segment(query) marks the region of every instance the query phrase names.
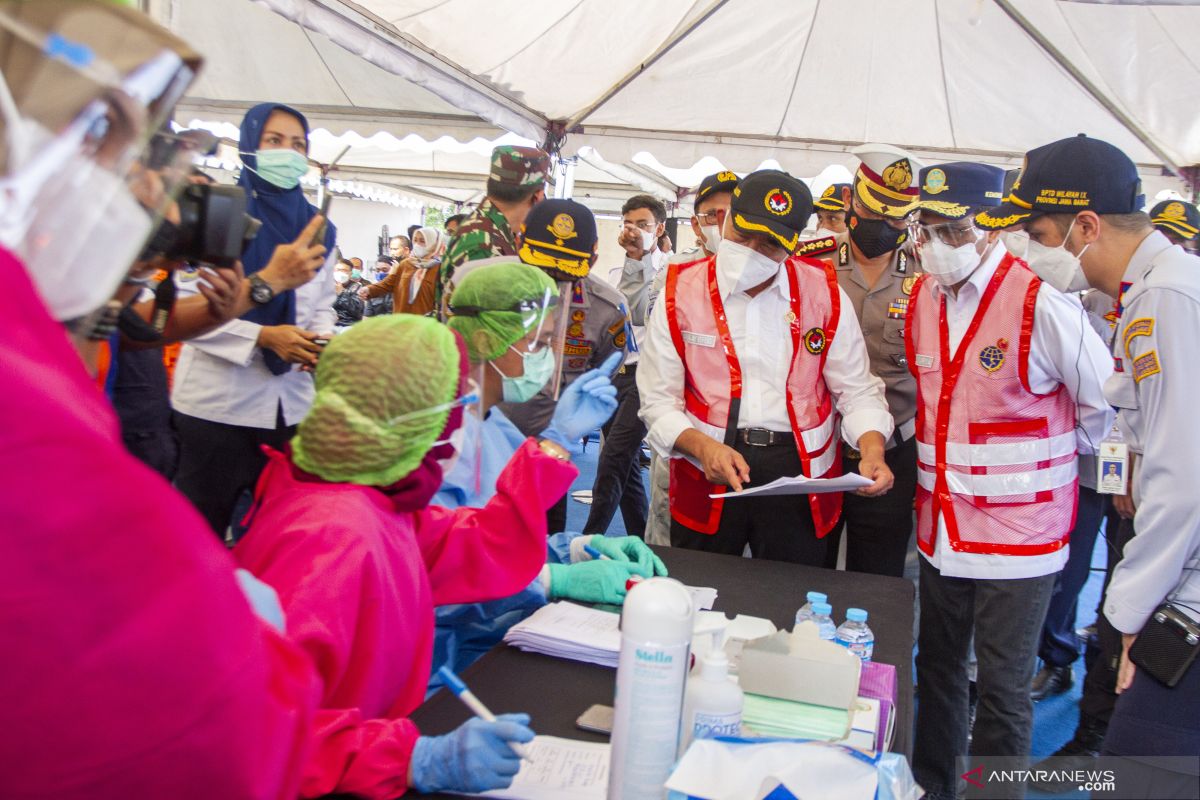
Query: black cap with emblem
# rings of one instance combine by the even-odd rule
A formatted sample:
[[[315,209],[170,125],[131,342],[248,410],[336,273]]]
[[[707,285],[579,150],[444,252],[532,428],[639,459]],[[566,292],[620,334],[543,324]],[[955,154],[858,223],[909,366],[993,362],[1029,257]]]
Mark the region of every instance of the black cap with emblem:
[[[803,182],[782,171],[774,170],[760,170],[743,177],[734,193],[731,205],[731,218],[734,228],[745,235],[765,236],[791,253],[795,250],[813,209],[811,192]]]
[[[518,254],[522,262],[541,268],[556,280],[571,281],[581,279],[588,274],[598,238],[596,220],[590,209],[575,201],[567,199],[546,199],[533,206],[524,223],[522,245]]]
[[[698,204],[714,193],[733,193],[738,186],[739,180],[736,174],[730,171],[722,171],[705,177],[696,190],[695,204]]]

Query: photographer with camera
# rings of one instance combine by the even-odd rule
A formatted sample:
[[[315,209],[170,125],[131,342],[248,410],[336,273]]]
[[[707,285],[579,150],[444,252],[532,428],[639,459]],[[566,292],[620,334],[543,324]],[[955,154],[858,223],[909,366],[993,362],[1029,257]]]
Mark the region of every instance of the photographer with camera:
[[[139,797],[204,798],[289,798],[298,794],[298,769],[309,740],[317,684],[311,665],[301,651],[254,615],[236,580],[232,562],[188,503],[121,447],[114,414],[88,374],[70,340],[99,336],[111,321],[107,304],[137,258],[165,207],[141,205],[133,188],[148,168],[145,143],[190,84],[202,60],[187,45],[134,10],[101,0],[9,0],[0,3],[0,147],[0,310],[8,325],[0,349],[0,415],[10,423],[0,428],[0,516],[6,527],[0,539],[0,653],[0,795],[8,800]]]
[[[253,308],[234,320],[184,345],[176,371],[172,397],[181,444],[180,461],[175,483],[205,517],[219,537],[224,538],[241,495],[251,489],[265,463],[262,444],[282,449],[311,405],[314,389],[309,373],[335,327],[333,267],[321,266],[313,279],[294,289],[282,283],[269,271],[278,247],[289,248],[311,265],[334,249],[336,231],[305,198],[299,181],[308,169],[308,122],[298,111],[279,104],[265,103],[249,109],[241,124],[240,153],[244,167],[239,182],[248,196],[247,212],[263,225],[241,256]]]

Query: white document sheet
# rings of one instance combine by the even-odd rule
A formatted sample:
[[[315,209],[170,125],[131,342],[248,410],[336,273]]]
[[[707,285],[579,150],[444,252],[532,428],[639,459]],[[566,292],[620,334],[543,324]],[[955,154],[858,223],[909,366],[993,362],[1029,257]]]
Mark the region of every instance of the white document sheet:
[[[873,481],[855,473],[851,473],[836,478],[822,479],[810,479],[803,476],[780,478],[761,486],[747,488],[740,492],[731,491],[722,493],[710,494],[710,498],[738,498],[758,495],[765,496],[816,494],[852,491],[872,485]]]
[[[602,800],[606,797],[610,762],[610,744],[587,742],[538,735],[529,746],[532,759],[523,762],[510,788],[488,792],[480,796],[515,800]]]

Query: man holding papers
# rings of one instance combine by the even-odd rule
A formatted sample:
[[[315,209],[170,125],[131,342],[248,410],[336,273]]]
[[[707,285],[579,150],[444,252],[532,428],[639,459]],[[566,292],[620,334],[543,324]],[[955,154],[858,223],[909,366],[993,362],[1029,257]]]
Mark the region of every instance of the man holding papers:
[[[820,566],[825,559],[825,537],[837,523],[841,512],[841,494],[763,495],[732,499],[709,497],[729,486],[736,492],[784,477],[832,478],[842,474],[838,434],[862,453],[861,474],[873,481],[860,492],[873,497],[888,491],[894,479],[884,460],[884,444],[894,429],[881,381],[869,372],[866,348],[852,308],[831,269],[819,262],[791,256],[812,210],[811,194],[802,182],[780,171],[764,170],[746,176],[735,192],[716,255],[672,267],[661,301],[651,315],[638,382],[651,445],[671,462],[671,537],[673,546],[740,555],[748,544],[753,556]]]

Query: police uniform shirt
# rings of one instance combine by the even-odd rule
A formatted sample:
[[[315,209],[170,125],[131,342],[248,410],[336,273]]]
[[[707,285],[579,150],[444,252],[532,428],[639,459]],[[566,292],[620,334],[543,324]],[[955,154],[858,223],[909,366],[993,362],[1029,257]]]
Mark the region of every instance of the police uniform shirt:
[[[908,367],[904,341],[905,321],[908,303],[917,272],[917,262],[905,246],[895,251],[887,268],[871,288],[854,258],[848,232],[835,235],[838,247],[831,255],[839,283],[849,299],[857,317],[865,339],[872,372],[885,382],[887,402],[896,426],[906,438],[911,438],[915,432],[911,424],[916,412],[916,383]]]
[[[1076,404],[1076,442],[1079,453],[1095,453],[1101,442],[1111,429],[1114,414],[1104,395],[1104,384],[1112,373],[1112,360],[1103,342],[1089,323],[1078,299],[1043,283],[1039,288],[1028,362],[1028,386],[1036,394],[1047,394],[1064,385]],[[943,576],[978,579],[1010,579],[1038,577],[1060,571],[1068,560],[1069,546],[1047,554],[1027,556],[958,552],[951,547],[944,519],[939,515],[937,541],[932,557],[921,553]],[[984,291],[1006,253],[1002,244],[997,243],[984,262],[953,295],[934,283],[932,298],[936,301],[945,296],[949,354],[954,357],[979,307]],[[966,358],[982,358],[982,353],[968,353]],[[938,313],[935,307],[923,309],[922,313]],[[1013,308],[1008,313],[1021,314],[1021,308]],[[974,342],[971,347],[981,348],[980,342]]]
[[[621,310],[623,299],[620,293],[590,273],[582,280],[574,283],[562,356],[563,389],[583,373],[600,365],[611,353],[624,350],[626,345],[625,317]],[[499,405],[508,418],[527,436],[538,436],[550,423],[556,404],[548,384],[529,402],[517,404],[503,403]]]
[[[1193,362],[1196,344],[1200,339],[1200,258],[1190,255],[1156,230],[1141,243],[1126,270],[1120,302],[1122,309],[1112,352],[1122,365],[1105,386],[1108,400],[1118,407],[1123,431],[1131,450],[1142,453],[1133,477],[1137,535],[1125,546],[1123,559],[1115,569],[1107,591],[1104,614],[1118,630],[1132,635],[1140,631],[1155,609],[1165,598],[1193,608],[1184,611],[1195,619],[1200,608],[1200,508],[1194,497],[1197,458],[1200,454],[1200,431],[1195,412],[1196,398],[1200,396],[1200,375]]]
[[[646,310],[650,301],[649,293],[660,275],[665,276],[665,268],[669,256],[656,248],[639,261],[626,256],[623,266],[620,270],[614,268],[610,273],[610,279],[618,288],[620,294],[641,306],[641,314],[633,312],[633,302],[628,306],[633,324],[632,331],[636,342],[645,335],[644,321],[648,314]],[[630,365],[638,363],[638,351],[635,349],[627,354],[625,364]]]

